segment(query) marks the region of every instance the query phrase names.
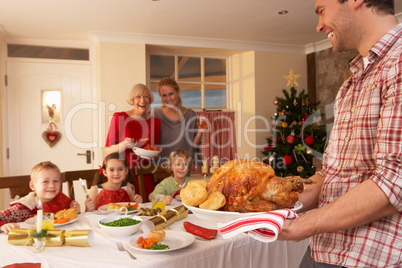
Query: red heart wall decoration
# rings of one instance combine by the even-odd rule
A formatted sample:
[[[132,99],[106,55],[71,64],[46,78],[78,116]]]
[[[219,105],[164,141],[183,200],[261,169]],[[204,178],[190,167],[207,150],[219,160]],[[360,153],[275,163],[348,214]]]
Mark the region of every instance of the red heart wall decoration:
[[[55,130],[57,129],[56,125],[52,122],[51,124],[50,122],[48,129],[42,133],[42,137],[45,141],[51,148],[59,141],[61,137],[61,133]]]

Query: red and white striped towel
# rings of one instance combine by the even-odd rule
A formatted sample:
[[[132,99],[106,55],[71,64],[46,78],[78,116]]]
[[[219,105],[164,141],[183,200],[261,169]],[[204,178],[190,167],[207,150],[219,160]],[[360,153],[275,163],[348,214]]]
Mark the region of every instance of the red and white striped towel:
[[[218,227],[223,238],[230,238],[235,236],[241,233],[247,232],[253,238],[263,242],[272,242],[276,240],[279,233],[283,226],[285,219],[294,219],[298,217],[295,211],[288,209],[283,209],[281,210],[277,210],[264,213],[257,216],[247,217],[237,219],[230,222],[224,223],[218,223]]]

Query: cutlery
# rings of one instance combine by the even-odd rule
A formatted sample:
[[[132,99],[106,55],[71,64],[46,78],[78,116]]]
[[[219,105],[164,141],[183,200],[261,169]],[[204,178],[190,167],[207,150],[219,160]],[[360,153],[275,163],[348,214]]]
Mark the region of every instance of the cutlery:
[[[174,196],[172,195],[179,189],[180,185],[181,184],[177,183],[173,191],[170,195]]]
[[[79,180],[84,190],[86,197],[87,199],[89,195],[84,182],[80,177]]]
[[[129,251],[125,249],[121,242],[117,242],[117,246],[119,251],[126,251],[129,255],[131,258],[136,260],[136,257],[129,252]]]

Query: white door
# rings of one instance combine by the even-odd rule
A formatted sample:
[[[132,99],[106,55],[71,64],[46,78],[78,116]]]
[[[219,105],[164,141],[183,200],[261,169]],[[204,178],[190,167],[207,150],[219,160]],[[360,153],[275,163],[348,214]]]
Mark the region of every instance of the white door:
[[[92,141],[94,140],[93,130],[95,126],[94,119],[96,115],[93,102],[95,94],[92,90],[91,73],[91,65],[83,63],[71,63],[64,61],[47,62],[12,60],[7,62],[7,119],[6,140],[8,151],[8,157],[6,165],[6,172],[9,176],[29,174],[33,166],[40,162],[49,160],[58,165],[61,171],[88,169],[94,168]],[[41,135],[49,126],[49,122],[43,122],[41,96],[43,90],[61,90],[61,108],[60,123],[56,123],[57,131],[61,133],[61,139],[51,148]],[[90,155],[88,164],[86,154],[88,150]]]

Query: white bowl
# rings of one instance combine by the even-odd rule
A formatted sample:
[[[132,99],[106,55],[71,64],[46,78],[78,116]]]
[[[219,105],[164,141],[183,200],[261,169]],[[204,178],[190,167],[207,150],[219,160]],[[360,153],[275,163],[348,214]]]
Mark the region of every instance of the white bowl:
[[[146,158],[150,159],[155,157],[160,154],[162,150],[161,147],[158,151],[152,150],[146,150],[141,148],[133,147],[132,149],[136,155],[137,155],[143,158]]]
[[[101,230],[110,236],[115,237],[129,236],[135,233],[139,230],[141,226],[143,221],[140,217],[136,216],[130,217],[122,215],[118,215],[116,216],[112,216],[105,218],[104,218],[99,221],[99,226]],[[132,218],[132,219],[140,221],[140,223],[133,225],[129,226],[115,227],[103,225],[102,223],[108,223],[122,218]]]
[[[87,212],[86,211],[85,216],[91,224],[95,227],[100,228],[99,225],[99,221],[105,218],[105,217],[113,215],[118,213],[118,211],[116,210],[108,210],[110,211],[100,212],[101,211]]]
[[[187,207],[195,216],[201,219],[215,222],[219,222],[223,223],[238,219],[240,218],[254,216],[259,215],[264,213],[266,212],[249,212],[245,213],[235,212],[221,211],[202,209],[198,207],[188,206],[183,201],[183,205]],[[292,209],[296,211],[301,209],[302,205],[298,200],[295,205]]]

